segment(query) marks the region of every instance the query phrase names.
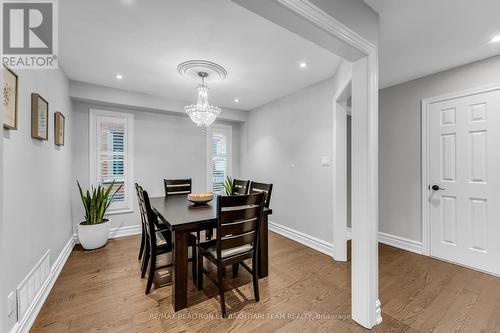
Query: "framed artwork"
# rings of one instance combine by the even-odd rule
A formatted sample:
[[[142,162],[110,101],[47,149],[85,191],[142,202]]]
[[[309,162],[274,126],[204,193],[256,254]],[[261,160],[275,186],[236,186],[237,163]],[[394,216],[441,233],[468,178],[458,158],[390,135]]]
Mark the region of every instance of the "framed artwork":
[[[64,146],[65,132],[65,119],[64,115],[60,112],[55,112],[54,115],[54,141],[55,145],[62,146]]]
[[[48,102],[37,93],[32,93],[32,117],[31,136],[36,139],[43,140],[48,140],[48,128],[49,106]]]
[[[3,98],[3,127],[7,129],[17,129],[18,114],[18,76],[11,70],[4,65],[3,72],[3,90],[2,94]]]

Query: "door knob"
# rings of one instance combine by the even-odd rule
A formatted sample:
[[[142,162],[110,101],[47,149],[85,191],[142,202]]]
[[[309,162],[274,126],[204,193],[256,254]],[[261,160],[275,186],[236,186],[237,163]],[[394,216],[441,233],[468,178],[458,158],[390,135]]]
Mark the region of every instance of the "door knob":
[[[431,189],[434,191],[443,190],[445,190],[445,188],[441,188],[439,185],[435,184],[436,185],[432,185]]]

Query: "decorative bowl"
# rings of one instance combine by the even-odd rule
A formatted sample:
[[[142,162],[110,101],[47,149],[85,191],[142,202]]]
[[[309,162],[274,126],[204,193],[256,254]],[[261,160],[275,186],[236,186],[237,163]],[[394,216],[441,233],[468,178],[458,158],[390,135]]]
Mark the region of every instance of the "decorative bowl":
[[[209,192],[202,192],[198,193],[192,193],[188,194],[187,198],[188,200],[196,205],[201,205],[206,204],[211,201],[213,200],[213,193]]]

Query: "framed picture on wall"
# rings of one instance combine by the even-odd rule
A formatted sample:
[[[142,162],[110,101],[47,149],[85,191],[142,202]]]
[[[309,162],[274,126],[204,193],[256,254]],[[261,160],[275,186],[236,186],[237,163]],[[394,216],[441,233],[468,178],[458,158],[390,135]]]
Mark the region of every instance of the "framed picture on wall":
[[[31,136],[36,139],[43,140],[48,140],[48,127],[49,109],[49,105],[47,101],[37,93],[32,93],[32,127]]]
[[[55,112],[54,115],[54,141],[55,145],[62,146],[64,146],[65,132],[65,119],[64,115],[60,112]]]
[[[3,128],[10,129],[17,130],[18,112],[18,77],[13,71],[8,68],[4,66],[3,69],[3,89],[2,93],[3,105]]]

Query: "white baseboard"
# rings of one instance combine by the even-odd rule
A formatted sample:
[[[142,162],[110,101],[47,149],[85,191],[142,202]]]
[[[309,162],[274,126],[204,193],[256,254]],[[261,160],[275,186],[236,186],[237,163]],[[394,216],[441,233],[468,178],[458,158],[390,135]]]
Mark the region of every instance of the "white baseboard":
[[[112,228],[110,231],[110,235],[109,237],[110,239],[123,237],[134,235],[141,234],[142,230],[141,225],[135,225],[133,226],[125,226],[116,228]]]
[[[421,242],[409,239],[402,237],[389,234],[381,232],[379,232],[379,242],[388,245],[405,250],[411,252],[419,254],[423,254],[422,246]]]
[[[269,221],[269,230],[270,230],[290,239],[323,253],[330,256],[333,256],[333,250],[334,244],[332,244],[314,237],[273,222]],[[381,232],[379,232],[378,240],[381,243],[415,253],[419,254],[423,254],[422,249],[422,244],[421,242]],[[351,228],[347,228],[347,238],[348,240],[352,239],[352,233]]]
[[[72,236],[68,241],[51,267],[49,275],[31,304],[26,311],[24,315],[14,326],[9,333],[20,333],[29,332],[29,331],[42,307],[67,260],[70,255],[74,245],[74,239]]]
[[[422,242],[417,241],[398,236],[381,232],[379,232],[378,238],[379,242],[384,244],[405,250],[411,252],[419,254],[423,254]],[[347,238],[348,240],[352,239],[352,232],[351,228],[347,228]]]
[[[278,224],[270,221],[269,220],[268,225],[269,230],[277,233],[285,237],[295,241],[329,256],[333,257],[333,244],[327,242],[323,240],[317,238],[295,230]]]
[[[141,234],[142,230],[141,225],[135,225],[133,226],[124,226],[110,229],[109,239],[124,237],[128,236]],[[73,236],[74,238],[75,244],[79,244],[78,234],[74,234]]]

